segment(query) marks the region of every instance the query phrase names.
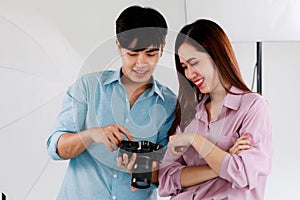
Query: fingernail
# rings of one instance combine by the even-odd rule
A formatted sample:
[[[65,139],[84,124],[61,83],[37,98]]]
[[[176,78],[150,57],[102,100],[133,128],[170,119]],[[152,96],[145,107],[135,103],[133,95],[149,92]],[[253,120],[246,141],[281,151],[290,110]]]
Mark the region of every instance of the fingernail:
[[[244,136],[249,137],[250,135],[251,134],[248,133],[244,134]]]
[[[251,146],[252,145],[255,145],[255,142],[254,141],[250,141]]]

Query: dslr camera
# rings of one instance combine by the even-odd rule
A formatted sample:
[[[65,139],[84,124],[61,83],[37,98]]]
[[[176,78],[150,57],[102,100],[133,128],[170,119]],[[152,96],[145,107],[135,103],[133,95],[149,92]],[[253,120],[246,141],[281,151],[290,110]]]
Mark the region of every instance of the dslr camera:
[[[149,188],[150,186],[152,174],[152,162],[155,161],[160,161],[164,155],[163,146],[159,144],[155,144],[149,141],[126,141],[124,140],[120,142],[119,156],[123,157],[123,154],[127,154],[129,158],[131,157],[133,153],[137,154],[136,160],[133,166],[132,172],[131,185],[132,186],[136,188],[143,189]]]

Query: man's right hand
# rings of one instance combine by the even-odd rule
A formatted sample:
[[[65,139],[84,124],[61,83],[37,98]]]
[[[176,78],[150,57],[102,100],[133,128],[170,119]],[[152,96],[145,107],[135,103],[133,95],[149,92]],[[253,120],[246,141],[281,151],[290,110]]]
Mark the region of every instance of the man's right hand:
[[[133,141],[133,137],[132,136],[128,130],[122,126],[118,124],[115,124],[111,125],[102,127],[92,128],[92,132],[91,136],[94,142],[99,143],[104,143],[109,151],[113,151],[117,149],[121,141],[124,140],[124,136],[126,136],[129,141]]]

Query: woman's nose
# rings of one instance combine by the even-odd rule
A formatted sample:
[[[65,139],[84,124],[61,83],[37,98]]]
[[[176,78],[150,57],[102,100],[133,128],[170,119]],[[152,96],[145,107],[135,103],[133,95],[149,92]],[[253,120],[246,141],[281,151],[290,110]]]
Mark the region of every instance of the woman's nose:
[[[194,71],[193,67],[189,66],[186,68],[185,74],[188,79],[191,80],[196,76],[195,69]]]

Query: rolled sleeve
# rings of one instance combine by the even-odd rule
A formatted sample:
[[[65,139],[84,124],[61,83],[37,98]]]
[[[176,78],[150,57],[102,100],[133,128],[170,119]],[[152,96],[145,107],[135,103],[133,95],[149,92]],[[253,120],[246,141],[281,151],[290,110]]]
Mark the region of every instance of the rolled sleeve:
[[[248,150],[246,150],[237,155],[235,154],[228,154],[223,161],[220,168],[219,176],[227,180],[232,183],[234,187],[253,189],[258,185],[261,177],[269,175],[271,168],[272,147],[271,138],[271,129],[270,118],[266,102],[263,98],[258,98],[249,109],[248,113],[243,122],[241,130],[242,135],[246,133],[251,134],[250,140],[254,142],[254,145]]]
[[[168,149],[165,156],[160,168],[159,173],[159,184],[160,182],[158,189],[159,195],[163,197],[166,196],[172,196],[177,194],[181,192],[182,190],[180,179],[183,168],[186,167],[185,162],[184,162],[182,157],[175,157]]]
[[[220,168],[219,176],[227,180],[233,184],[233,187],[245,188],[246,187],[249,185],[248,181],[248,177],[245,171],[244,165],[242,159],[238,158],[234,155],[228,154],[224,159]]]
[[[48,139],[46,143],[48,154],[51,159],[56,160],[64,160],[64,159],[60,157],[57,153],[57,144],[59,139],[63,133],[64,132],[57,132],[53,134],[48,138]]]
[[[63,102],[61,111],[57,117],[52,134],[47,138],[46,145],[49,157],[55,160],[64,160],[57,153],[57,145],[60,138],[64,133],[75,133],[80,131],[83,127],[84,120],[86,113],[85,93],[84,90],[83,82],[80,80],[73,85],[69,88],[66,94]]]

